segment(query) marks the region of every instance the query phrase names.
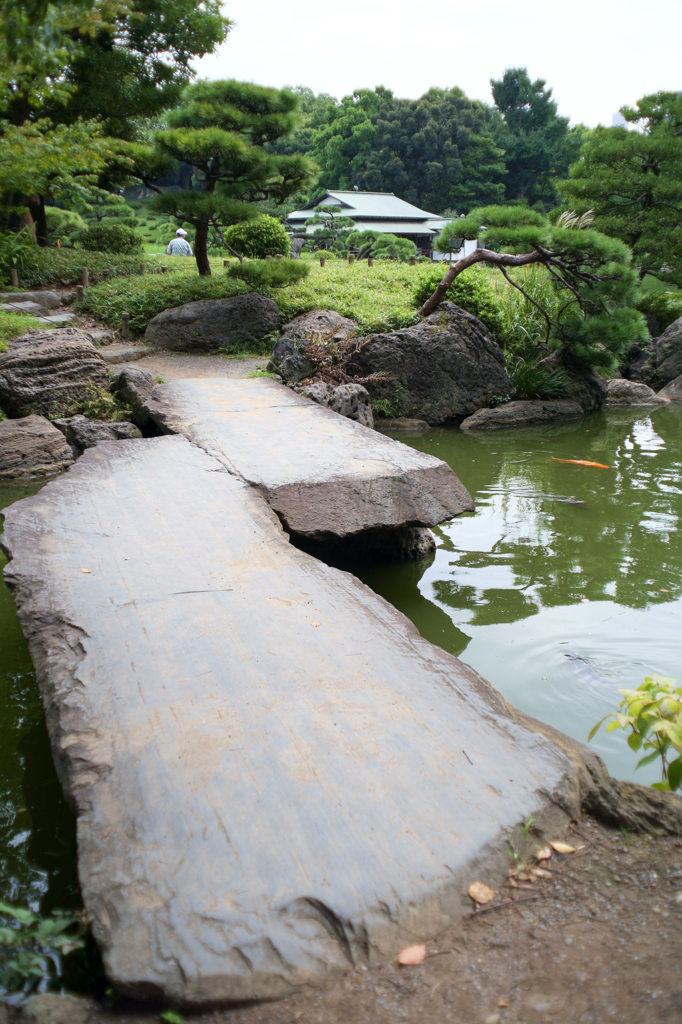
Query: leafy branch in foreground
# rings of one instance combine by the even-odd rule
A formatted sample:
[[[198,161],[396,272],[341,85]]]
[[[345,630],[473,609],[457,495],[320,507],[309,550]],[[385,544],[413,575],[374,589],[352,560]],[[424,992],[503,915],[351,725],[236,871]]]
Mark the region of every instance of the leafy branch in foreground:
[[[654,789],[677,791],[682,785],[682,756],[668,760],[671,749],[682,755],[682,688],[672,688],[674,679],[654,675],[646,678],[638,690],[618,689],[623,698],[620,704],[620,710],[605,716],[590,732],[588,741],[592,739],[602,724],[609,719],[613,719],[606,728],[607,733],[620,728],[630,732],[627,741],[629,747],[636,752],[642,749],[649,752],[637,762],[636,769],[645,766],[661,758],[662,782],[651,784]]]
[[[538,212],[524,207],[485,207],[474,210],[466,217],[450,222],[435,243],[441,252],[459,251],[464,239],[477,239],[481,247],[453,264],[420,310],[425,317],[435,310],[458,275],[475,264],[484,262],[500,271],[510,285],[518,290],[537,308],[545,323],[545,338],[537,344],[540,350],[560,349],[584,364],[612,369],[633,340],[648,340],[648,332],[643,315],[633,307],[638,297],[638,276],[627,244],[592,230],[590,215],[563,214],[555,224]],[[533,265],[541,265],[549,276],[558,302],[536,302],[508,272],[509,268]]]
[[[0,1003],[5,1002],[11,1005],[22,1005],[35,992],[45,992],[62,974],[62,958],[84,947],[85,923],[80,915],[56,911],[52,916],[41,919],[29,909],[13,907],[0,902],[0,921],[4,918],[5,924],[0,923]]]

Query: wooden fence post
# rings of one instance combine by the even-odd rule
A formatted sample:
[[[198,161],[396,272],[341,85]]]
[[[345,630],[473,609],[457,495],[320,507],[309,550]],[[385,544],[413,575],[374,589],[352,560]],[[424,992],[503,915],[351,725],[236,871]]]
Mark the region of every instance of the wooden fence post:
[[[89,287],[89,278],[88,269],[86,266],[82,268],[82,287]]]
[[[83,296],[84,290],[82,285],[76,285],[76,301],[79,305],[83,300]]]
[[[321,256],[320,259],[320,266],[323,267],[325,266],[326,262],[326,261],[325,257]]]
[[[374,262],[374,260],[372,256],[368,257],[368,266],[371,267],[373,266]]]
[[[140,273],[141,275],[145,275],[147,270],[147,263],[141,263],[140,266]]]
[[[18,272],[16,268],[11,268],[10,273],[10,280],[11,286],[15,287],[19,287]]]
[[[121,335],[122,339],[129,339],[129,327],[130,313],[125,311],[121,313]]]
[[[355,259],[355,255],[353,254],[349,254],[348,259],[349,264],[350,264],[354,263]]]

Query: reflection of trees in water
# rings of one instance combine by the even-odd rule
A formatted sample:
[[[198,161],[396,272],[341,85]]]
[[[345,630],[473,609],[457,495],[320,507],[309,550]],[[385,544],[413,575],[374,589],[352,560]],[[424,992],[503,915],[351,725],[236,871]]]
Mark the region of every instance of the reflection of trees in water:
[[[645,410],[633,425],[631,411],[604,413],[586,420],[582,429],[545,435],[548,455],[605,462],[614,468],[608,471],[542,461],[513,464],[518,456],[509,454],[494,484],[478,496],[479,513],[499,525],[499,536],[487,551],[460,551],[454,579],[434,582],[435,598],[448,606],[468,611],[471,626],[516,621],[538,612],[540,607],[571,604],[584,599],[613,599],[622,605],[639,609],[653,602],[663,603],[678,598],[682,592],[682,540],[677,529],[682,508],[682,446],[680,410],[662,408],[651,417]],[[510,588],[468,582],[468,571],[482,576],[493,567],[510,574]],[[459,540],[456,527],[451,535],[456,544]],[[529,443],[537,451],[528,432],[523,432]],[[581,505],[560,500],[567,497]]]

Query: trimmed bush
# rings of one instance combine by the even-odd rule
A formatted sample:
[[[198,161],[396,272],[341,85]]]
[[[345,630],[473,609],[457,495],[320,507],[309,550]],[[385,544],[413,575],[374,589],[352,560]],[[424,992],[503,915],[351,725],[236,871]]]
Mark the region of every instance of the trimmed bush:
[[[309,275],[310,270],[309,266],[298,261],[292,260],[260,260],[241,264],[232,264],[227,271],[227,277],[245,281],[251,290],[261,290],[265,288],[279,288],[297,283]]]
[[[279,254],[288,256],[291,246],[289,236],[280,221],[269,215],[264,215],[253,221],[235,225],[227,229],[224,233],[225,239],[232,248],[243,256],[255,259],[262,259],[269,255],[274,256]]]
[[[495,337],[499,344],[504,345],[505,328],[503,312],[501,305],[484,272],[471,268],[458,276],[448,290],[445,299],[464,309],[482,321]],[[445,274],[445,268],[441,266],[433,266],[421,273],[414,288],[413,300],[416,307],[420,308],[433,292]]]
[[[129,328],[133,337],[142,334],[151,318],[166,309],[176,307],[195,300],[226,298],[249,290],[242,282],[222,276],[201,277],[196,273],[184,274],[144,276],[106,281],[85,291],[84,298],[79,309],[112,327],[121,326],[121,312],[130,312]]]
[[[77,213],[56,207],[46,206],[46,217],[50,239],[54,243],[58,237],[63,245],[72,245],[79,234],[87,229],[87,225],[84,219]]]
[[[77,236],[77,240],[84,250],[108,253],[125,254],[138,253],[142,251],[144,243],[142,236],[133,228],[125,224],[104,221],[91,225]]]

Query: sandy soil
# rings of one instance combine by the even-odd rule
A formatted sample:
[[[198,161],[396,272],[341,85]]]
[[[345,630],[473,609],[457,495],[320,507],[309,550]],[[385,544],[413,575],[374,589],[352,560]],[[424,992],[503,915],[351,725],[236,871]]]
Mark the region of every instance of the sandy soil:
[[[579,850],[567,856],[555,854],[543,864],[552,877],[505,885],[490,905],[475,911],[427,947],[429,955],[419,967],[400,967],[394,962],[359,968],[320,989],[304,991],[280,1002],[187,1015],[183,1019],[204,1024],[463,1024],[599,1024],[612,1020],[624,1024],[675,1024],[682,1021],[682,979],[679,968],[682,949],[682,839],[641,837],[610,830],[584,817],[562,837]],[[92,1013],[91,1024],[145,1024],[158,1019],[159,1011],[121,1005]]]

